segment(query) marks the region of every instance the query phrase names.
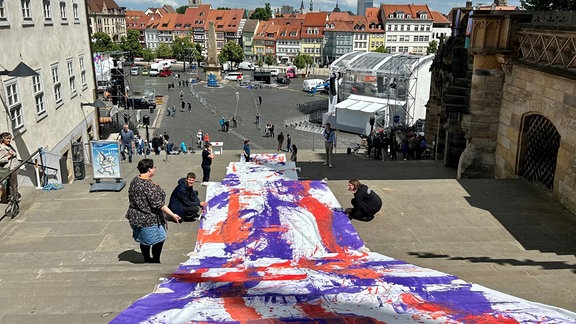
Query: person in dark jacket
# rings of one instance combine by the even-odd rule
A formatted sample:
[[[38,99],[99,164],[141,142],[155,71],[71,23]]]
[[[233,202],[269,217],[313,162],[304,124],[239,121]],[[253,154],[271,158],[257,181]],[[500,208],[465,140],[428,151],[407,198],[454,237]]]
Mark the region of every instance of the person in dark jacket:
[[[351,201],[353,208],[347,208],[344,212],[348,215],[349,219],[354,219],[367,222],[372,220],[374,216],[382,208],[382,200],[376,193],[365,185],[360,183],[360,181],[356,179],[350,179],[348,185],[348,190],[353,192],[354,197]]]
[[[169,206],[170,209],[187,221],[195,221],[203,213],[203,209],[207,206],[207,203],[199,200],[198,193],[193,187],[196,180],[196,176],[194,172],[189,172],[186,177],[178,180],[178,184],[173,191],[170,197]]]

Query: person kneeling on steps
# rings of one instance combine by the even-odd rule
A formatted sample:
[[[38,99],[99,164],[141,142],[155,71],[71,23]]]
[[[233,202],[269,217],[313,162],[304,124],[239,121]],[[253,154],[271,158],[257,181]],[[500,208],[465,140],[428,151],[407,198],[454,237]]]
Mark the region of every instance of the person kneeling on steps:
[[[207,203],[202,201],[198,198],[198,192],[193,187],[196,180],[196,176],[194,172],[189,172],[186,177],[178,180],[178,184],[173,191],[170,197],[169,208],[176,213],[181,216],[184,221],[194,221],[198,219],[203,212],[203,210],[207,205]]]
[[[349,218],[367,222],[372,220],[374,216],[382,208],[382,200],[376,193],[358,180],[356,179],[350,179],[348,185],[348,190],[353,192],[354,197],[351,201],[353,208],[347,208],[345,211]]]

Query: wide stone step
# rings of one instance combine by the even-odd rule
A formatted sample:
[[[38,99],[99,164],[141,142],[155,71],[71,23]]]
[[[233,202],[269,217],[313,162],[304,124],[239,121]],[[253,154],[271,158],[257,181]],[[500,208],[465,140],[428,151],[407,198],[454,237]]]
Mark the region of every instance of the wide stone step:
[[[469,100],[469,96],[456,94],[445,94],[442,103],[445,104],[468,104],[470,99]]]
[[[465,78],[456,78],[453,85],[458,87],[467,88],[471,88],[471,79]]]
[[[468,87],[453,86],[449,86],[444,92],[444,95],[458,95],[468,97],[470,96],[471,89]]]
[[[454,112],[465,113],[469,112],[469,103],[465,102],[467,103],[457,104],[444,104],[442,105],[443,109],[447,112]]]

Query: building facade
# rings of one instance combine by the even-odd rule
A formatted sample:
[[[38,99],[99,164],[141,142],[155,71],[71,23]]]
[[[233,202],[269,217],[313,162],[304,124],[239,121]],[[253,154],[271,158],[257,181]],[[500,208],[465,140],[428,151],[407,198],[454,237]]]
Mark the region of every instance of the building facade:
[[[455,20],[453,35],[443,45],[432,70],[434,80],[428,105],[426,131],[437,144],[435,148],[436,158],[448,165],[456,167],[458,178],[477,178],[522,179],[534,183],[535,187],[548,192],[570,211],[576,213],[576,157],[576,116],[574,112],[576,105],[576,79],[574,55],[576,40],[576,19],[572,12],[530,12],[514,10],[475,10],[471,7],[460,9],[458,14],[452,16]],[[560,42],[566,46],[557,47]]]
[[[126,15],[124,9],[117,5],[114,0],[85,0],[88,7],[88,11],[90,35],[92,35],[97,32],[103,32],[110,36],[111,40],[114,42],[119,42],[122,38],[127,36],[126,27]],[[66,2],[61,1],[61,4]]]
[[[0,74],[0,95],[5,114],[1,129],[13,134],[13,143],[16,147],[20,159],[40,158],[33,153],[40,147],[47,153],[43,155],[44,164],[55,170],[51,175],[54,180],[66,183],[74,179],[71,147],[71,143],[78,142],[83,143],[85,160],[89,158],[88,141],[98,138],[98,132],[95,109],[84,104],[94,102],[96,89],[91,56],[85,2],[77,0],[69,2],[43,1],[2,1],[3,7],[0,11],[0,37],[4,49],[0,64],[11,70],[22,61],[39,74],[31,77],[12,77]],[[20,172],[19,179],[20,184],[36,184],[36,177],[33,168],[28,165]],[[62,41],[62,35],[66,35],[66,41]]]

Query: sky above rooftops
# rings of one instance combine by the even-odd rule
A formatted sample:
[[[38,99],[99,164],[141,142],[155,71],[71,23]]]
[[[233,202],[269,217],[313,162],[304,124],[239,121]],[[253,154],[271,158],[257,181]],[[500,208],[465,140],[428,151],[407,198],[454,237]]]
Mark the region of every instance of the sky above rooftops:
[[[296,9],[300,9],[301,0],[267,0],[261,1],[247,0],[203,0],[202,4],[210,4],[215,9],[219,7],[238,8],[254,9],[258,7],[264,7],[264,3],[269,3],[273,9],[279,8],[283,5],[288,5]],[[373,1],[376,7],[381,3],[386,4],[427,4],[430,9],[436,11],[446,14],[454,7],[465,7],[466,0],[457,1],[435,0],[412,1],[406,0],[389,0],[385,1]],[[151,7],[161,7],[166,4],[174,7],[174,9],[188,4],[188,0],[115,0],[117,4],[130,10],[145,10]],[[314,11],[332,11],[335,7],[337,1],[341,11],[350,11],[356,14],[356,0],[313,0],[313,7]],[[509,0],[507,5],[514,6],[519,6],[520,0]],[[481,2],[473,1],[473,5],[491,5],[492,1]],[[310,0],[304,0],[304,5],[307,10],[309,8]]]

